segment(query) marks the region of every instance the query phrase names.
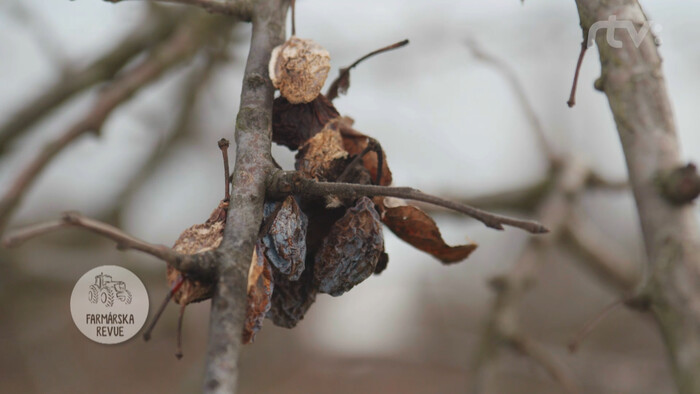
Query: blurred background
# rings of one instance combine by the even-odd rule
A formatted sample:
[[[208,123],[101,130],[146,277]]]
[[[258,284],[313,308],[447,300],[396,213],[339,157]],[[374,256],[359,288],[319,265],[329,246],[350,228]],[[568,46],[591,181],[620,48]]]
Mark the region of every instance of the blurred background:
[[[534,245],[521,230],[493,231],[467,217],[431,210],[449,244],[477,241],[479,249],[463,263],[446,267],[385,231],[389,267],[339,298],[322,295],[293,331],[276,327],[269,322],[242,354],[240,384],[242,393],[457,393],[476,388],[485,393],[558,393],[573,385],[585,393],[668,393],[674,391],[663,343],[651,318],[623,307],[614,310],[571,355],[566,346],[572,337],[622,293],[620,286],[602,279],[594,259],[616,263],[627,279],[639,277],[644,258],[634,200],[620,184],[626,180],[625,164],[606,97],[591,86],[601,71],[596,50],[592,49],[583,63],[575,108],[566,105],[582,37],[575,3],[542,0],[436,1],[298,0],[297,34],[321,43],[331,54],[334,79],[337,70],[370,51],[408,37],[410,46],[368,60],[353,71],[350,91],[334,102],[341,114],[355,118],[355,128],[381,141],[397,185],[417,187],[427,192],[476,204],[521,217],[566,220],[573,215],[586,221],[588,251],[572,236],[555,236]],[[10,222],[10,228],[58,217],[62,211],[75,210],[111,223],[149,242],[171,245],[184,228],[204,221],[221,198],[221,158],[216,143],[221,137],[232,139],[251,27],[245,23],[227,24],[200,11],[130,0],[116,5],[94,0],[65,1],[3,0],[0,5],[0,125],[7,125],[18,112],[57,85],[69,81],[132,38],[142,46],[124,59],[117,76],[130,72],[186,22],[217,27],[215,33],[198,33],[196,47],[109,115],[99,135],[85,134],[60,153],[38,178]],[[36,239],[14,250],[0,249],[0,392],[94,392],[198,392],[201,383],[208,328],[209,302],[188,306],[184,319],[184,360],[174,358],[177,308],[170,306],[147,344],[139,337],[111,347],[91,342],[74,327],[69,310],[70,293],[78,278],[92,267],[109,264],[123,265],[141,277],[149,292],[152,313],[167,291],[163,262],[136,252],[118,252],[112,243],[76,229]],[[696,109],[699,88],[700,42],[689,38],[700,37],[700,2],[648,0],[642,2],[662,41],[660,49],[684,154],[688,160],[700,158],[700,113]],[[104,75],[4,144],[0,153],[0,190],[2,194],[47,141],[60,136],[89,110],[112,75]],[[559,213],[547,213],[559,191],[556,180],[570,164],[593,171],[607,182],[593,182]],[[495,276],[520,281],[509,310],[502,310],[490,283]],[[273,155],[284,168],[293,168],[293,152],[275,145]],[[521,277],[516,267],[525,265],[529,274]],[[552,169],[547,155],[557,158]]]

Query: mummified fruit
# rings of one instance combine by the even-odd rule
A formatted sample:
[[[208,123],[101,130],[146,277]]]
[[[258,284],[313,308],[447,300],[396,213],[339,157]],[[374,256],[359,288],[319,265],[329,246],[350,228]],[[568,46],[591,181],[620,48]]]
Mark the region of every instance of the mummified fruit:
[[[294,104],[311,102],[318,96],[326,80],[330,67],[330,56],[328,51],[313,41],[292,36],[283,44],[275,48],[272,53],[269,65],[269,74],[275,88],[279,89],[282,96],[286,98],[289,102]]]
[[[306,215],[302,212],[294,197],[289,196],[282,202],[266,202],[264,210],[266,220],[272,220],[267,234],[262,239],[265,246],[265,255],[273,266],[281,273],[287,276],[290,281],[298,280],[305,267],[304,261],[306,256],[306,237],[308,222]]]
[[[335,296],[339,296],[361,282],[374,273],[381,254],[384,250],[384,244],[380,219],[374,207],[374,203],[368,197],[362,197],[357,202],[355,206],[347,210],[344,216],[334,223],[315,256],[314,275],[314,281],[318,286],[319,291]]]
[[[348,152],[343,148],[343,140],[338,129],[338,124],[336,120],[331,120],[326,125],[323,130],[308,140],[300,149],[296,156],[295,168],[306,177],[321,181],[333,181],[340,175],[346,164],[345,160],[348,156]]]
[[[292,150],[297,150],[302,144],[322,130],[328,121],[340,116],[338,112],[331,102],[322,94],[319,94],[314,100],[308,103],[293,104],[283,97],[279,97],[274,100],[273,105],[272,140],[276,143],[286,146]]]
[[[194,254],[203,252],[217,248],[222,241],[225,224],[228,205],[228,201],[220,201],[219,206],[212,212],[208,220],[204,223],[191,226],[182,233],[173,246],[173,250],[179,253],[186,254]],[[212,297],[213,293],[213,285],[185,278],[185,280],[178,290],[173,296],[173,300],[177,303],[183,305],[194,302],[198,302]],[[166,276],[168,283],[171,288],[179,279],[181,272],[168,265],[166,272]]]
[[[315,301],[317,291],[312,282],[313,276],[310,270],[305,270],[297,281],[289,281],[287,276],[281,273],[273,267],[273,273],[274,289],[271,300],[272,306],[266,317],[271,319],[275,325],[287,328],[293,328],[302,319],[309,308]]]

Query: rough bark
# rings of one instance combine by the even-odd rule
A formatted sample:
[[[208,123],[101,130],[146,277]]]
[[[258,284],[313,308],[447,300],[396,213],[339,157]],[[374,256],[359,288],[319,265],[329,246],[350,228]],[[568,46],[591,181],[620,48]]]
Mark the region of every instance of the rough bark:
[[[644,284],[641,291],[651,302],[651,308],[667,344],[678,389],[682,393],[700,393],[700,255],[697,218],[691,205],[675,205],[665,199],[658,186],[660,179],[682,165],[673,116],[661,67],[661,60],[652,34],[647,34],[639,46],[635,46],[631,36],[626,30],[618,28],[613,36],[623,44],[619,49],[608,44],[605,30],[601,30],[595,37],[602,66],[602,75],[595,85],[607,95],[617,127],[626,159],[631,184],[641,223],[648,261]],[[576,0],[585,39],[592,25],[598,21],[607,21],[612,14],[619,20],[632,20],[638,32],[646,20],[645,14],[636,0]]]
[[[238,360],[246,308],[245,302],[248,271],[259,229],[262,221],[266,179],[274,167],[271,156],[271,125],[274,89],[268,75],[268,63],[273,48],[283,42],[285,34],[284,27],[288,5],[286,0],[270,0],[250,3],[252,10],[253,34],[243,82],[240,107],[235,129],[236,156],[233,174],[233,187],[224,238],[217,251],[220,255],[218,281],[212,303],[204,391],[214,393],[229,393],[235,391],[237,382]]]

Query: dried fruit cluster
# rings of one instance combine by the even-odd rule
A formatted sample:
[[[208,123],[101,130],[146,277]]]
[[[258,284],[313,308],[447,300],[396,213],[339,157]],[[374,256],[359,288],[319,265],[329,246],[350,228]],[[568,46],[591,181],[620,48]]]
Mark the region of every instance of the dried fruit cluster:
[[[301,320],[320,292],[339,297],[375,273],[379,273],[387,267],[388,261],[382,230],[383,223],[403,240],[447,263],[463,260],[477,247],[474,243],[452,247],[445,243],[434,221],[420,209],[397,199],[385,197],[362,197],[350,199],[331,195],[316,197],[297,195],[280,201],[268,200],[264,206],[264,219],[251,264],[248,283],[247,319],[243,334],[244,343],[251,342],[266,316],[277,325],[292,328]],[[325,81],[325,74],[318,80],[319,61],[324,62],[324,49],[294,37],[274,51],[270,66],[275,85],[280,87],[281,95],[273,101],[272,141],[297,151],[295,167],[300,176],[324,182],[338,182],[387,186],[393,181],[384,152],[377,141],[354,129],[352,119],[341,116],[328,98],[318,92]],[[224,199],[204,225],[196,225],[184,231],[173,248],[178,252],[190,254],[216,248],[222,240],[228,202]],[[186,278],[170,266],[166,277],[174,290],[173,300],[182,305],[211,298],[213,286]],[[349,73],[347,68],[341,70],[340,83],[345,91],[349,85]],[[332,96],[337,95],[338,85],[336,81]]]

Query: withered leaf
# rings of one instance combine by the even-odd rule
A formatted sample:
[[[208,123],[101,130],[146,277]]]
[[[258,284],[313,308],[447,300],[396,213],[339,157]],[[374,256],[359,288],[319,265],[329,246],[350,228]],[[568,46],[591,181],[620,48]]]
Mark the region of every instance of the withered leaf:
[[[314,273],[314,281],[318,286],[320,292],[338,296],[344,293],[370,276],[375,270],[381,254],[384,249],[384,243],[379,215],[374,208],[374,203],[368,197],[362,197],[357,202],[355,206],[347,210],[344,216],[334,223],[315,256]]]
[[[302,144],[322,130],[328,121],[340,116],[338,112],[333,105],[323,94],[319,94],[311,103],[293,104],[283,97],[276,98],[273,103],[273,113],[272,136],[273,142],[286,146],[292,150],[297,150]]]
[[[348,153],[343,146],[343,140],[338,129],[339,125],[337,119],[328,122],[324,129],[304,143],[297,154],[295,166],[298,171],[306,177],[321,181],[335,180],[343,170],[345,166]]]
[[[271,308],[266,316],[272,320],[275,325],[287,328],[293,328],[304,316],[310,307],[315,301],[317,291],[312,282],[313,277],[310,270],[305,270],[297,281],[289,281],[286,276],[273,267],[273,274],[274,288],[271,301],[272,301]]]
[[[263,247],[259,242],[255,248],[249,270],[247,292],[246,319],[242,335],[242,343],[247,344],[253,342],[255,335],[261,328],[265,317],[271,307],[271,298],[274,286],[273,284],[271,268],[263,253]]]
[[[369,141],[368,136],[352,128],[353,120],[348,117],[342,117],[337,120],[342,138],[344,149],[352,156],[359,154],[368,146]],[[376,179],[378,167],[378,156],[376,152],[368,152],[363,158],[363,165],[370,173],[372,179]],[[383,159],[382,166],[382,176],[379,184],[386,187],[392,183],[392,175],[387,163],[385,152],[382,152]]]
[[[305,267],[304,263],[306,255],[306,235],[308,224],[308,220],[306,216],[301,210],[294,196],[288,196],[282,203],[269,202],[265,204],[265,214],[266,220],[273,220],[269,230],[263,237],[265,248],[265,255],[270,262],[274,266],[283,274],[287,275],[290,281],[298,280]],[[267,219],[271,215],[276,212],[276,217]],[[276,209],[276,204],[282,205]]]
[[[223,239],[223,234],[226,221],[226,216],[228,205],[228,201],[221,201],[219,205],[211,214],[209,218],[205,223],[194,225],[185,230],[176,241],[173,247],[174,251],[184,254],[194,254],[203,252],[217,248]],[[182,305],[190,303],[202,301],[211,298],[213,294],[213,284],[198,282],[185,277],[185,279],[179,290],[173,296],[173,300],[177,303]],[[170,288],[179,280],[181,272],[168,265],[166,271],[166,278]]]
[[[477,245],[472,243],[456,246],[450,246],[446,244],[442,237],[439,229],[434,220],[419,208],[411,205],[402,205],[389,207],[384,204],[385,198],[380,205],[382,208],[382,220],[389,228],[393,232],[401,239],[419,249],[432,255],[440,260],[444,263],[453,263],[458,262],[466,258],[476,249]]]

